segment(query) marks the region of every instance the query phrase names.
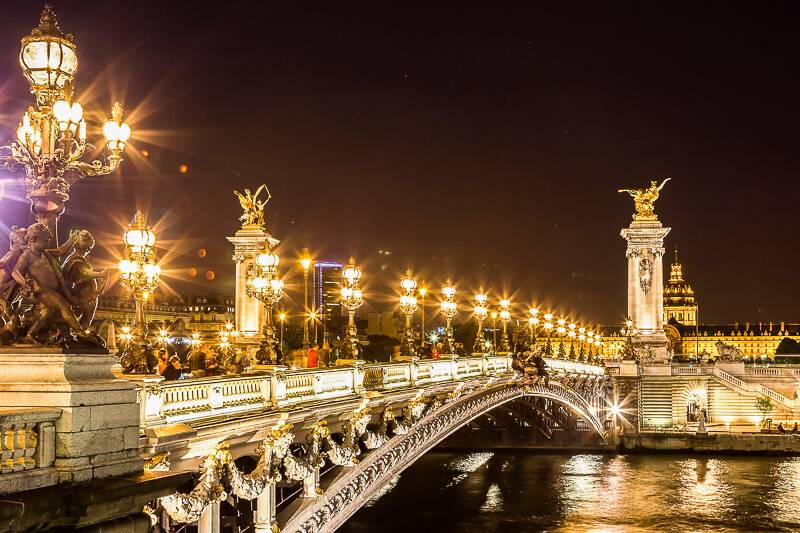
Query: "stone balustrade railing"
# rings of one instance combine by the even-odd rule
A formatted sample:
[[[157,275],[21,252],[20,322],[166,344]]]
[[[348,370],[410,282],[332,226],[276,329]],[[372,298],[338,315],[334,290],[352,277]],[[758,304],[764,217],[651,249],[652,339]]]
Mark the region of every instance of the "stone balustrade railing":
[[[61,414],[61,409],[43,409],[26,408],[22,409],[0,409],[0,494],[17,492],[54,485],[58,482],[58,474],[53,466],[55,458],[55,422]]]
[[[191,421],[205,418],[259,411],[331,399],[352,397],[368,390],[387,390],[418,387],[504,373],[511,370],[511,357],[496,355],[473,357],[446,356],[442,358],[380,364],[357,364],[353,366],[289,370],[284,367],[271,367],[266,373],[237,376],[212,377],[166,382],[159,376],[140,377],[141,423],[143,427]]]
[[[549,371],[558,371],[573,374],[581,374],[604,375],[606,371],[604,366],[595,365],[566,359],[553,358],[549,357],[543,357]]]

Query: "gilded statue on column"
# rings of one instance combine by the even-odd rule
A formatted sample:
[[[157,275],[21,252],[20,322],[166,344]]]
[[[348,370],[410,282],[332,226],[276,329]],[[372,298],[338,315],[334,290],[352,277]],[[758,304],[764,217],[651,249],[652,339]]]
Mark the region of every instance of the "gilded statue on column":
[[[253,226],[264,226],[264,208],[271,198],[269,190],[265,184],[263,184],[253,193],[248,189],[244,189],[244,194],[238,191],[234,191],[240,202],[243,212],[239,219],[242,223],[242,227]],[[266,191],[266,198],[262,201],[258,199],[262,191]]]
[[[634,198],[635,206],[635,213],[633,216],[634,221],[657,221],[658,217],[654,212],[654,207],[655,201],[659,198],[660,192],[664,186],[671,178],[667,178],[662,181],[660,185],[655,180],[651,180],[650,186],[643,189],[618,189],[619,193],[627,193]]]

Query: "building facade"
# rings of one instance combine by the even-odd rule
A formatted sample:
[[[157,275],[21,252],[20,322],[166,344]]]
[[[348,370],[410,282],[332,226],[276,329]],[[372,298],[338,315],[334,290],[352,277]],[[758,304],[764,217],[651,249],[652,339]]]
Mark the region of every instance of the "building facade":
[[[313,308],[317,315],[322,331],[321,338],[325,338],[335,333],[342,324],[343,314],[341,303],[342,264],[334,261],[319,261],[314,264],[313,271]]]

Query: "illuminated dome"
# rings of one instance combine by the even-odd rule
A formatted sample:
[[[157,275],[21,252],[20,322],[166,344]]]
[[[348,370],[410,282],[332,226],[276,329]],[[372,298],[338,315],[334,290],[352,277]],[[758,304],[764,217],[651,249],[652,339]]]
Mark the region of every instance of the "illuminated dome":
[[[663,293],[664,297],[663,301],[665,317],[665,322],[669,322],[671,318],[683,325],[695,325],[697,318],[697,303],[694,292],[690,284],[684,278],[682,270],[682,266],[678,259],[677,247],[676,246],[674,262],[671,265],[670,277],[665,285]]]
[[[679,306],[695,305],[695,299],[694,292],[689,283],[686,282],[683,276],[681,263],[678,260],[678,252],[676,247],[675,252],[675,259],[671,266],[670,277],[664,288],[664,305]]]

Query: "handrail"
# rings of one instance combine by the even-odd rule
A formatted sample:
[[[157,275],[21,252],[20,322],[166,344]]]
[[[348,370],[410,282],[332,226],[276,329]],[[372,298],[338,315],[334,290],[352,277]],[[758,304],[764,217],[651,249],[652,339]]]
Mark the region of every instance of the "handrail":
[[[738,378],[714,366],[713,375],[721,380],[746,393],[753,394],[760,394],[769,397],[788,408],[793,409],[797,404],[797,400],[788,398],[781,394],[760,384],[745,382]]]
[[[369,390],[383,390],[422,387],[440,383],[453,382],[483,376],[492,376],[511,371],[511,359],[504,355],[486,355],[473,357],[444,356],[440,359],[416,359],[409,362],[397,362],[377,364],[366,364],[359,362],[351,366],[337,366],[319,369],[300,369],[290,370],[284,367],[269,367],[265,373],[236,376],[210,377],[166,382],[159,376],[140,377],[141,425],[150,426],[194,421],[212,417],[227,416],[332,399],[344,399],[362,394]]]

